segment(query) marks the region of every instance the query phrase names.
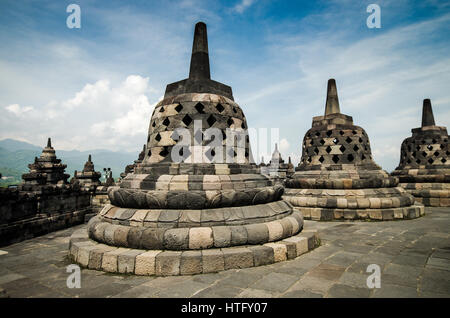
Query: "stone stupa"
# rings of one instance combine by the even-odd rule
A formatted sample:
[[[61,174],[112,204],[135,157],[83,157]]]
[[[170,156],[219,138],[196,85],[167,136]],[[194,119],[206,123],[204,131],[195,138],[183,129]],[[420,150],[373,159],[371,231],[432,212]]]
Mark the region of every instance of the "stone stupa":
[[[43,150],[39,158],[35,157],[34,163],[28,165],[30,171],[27,173],[22,175],[22,178],[24,181],[23,185],[24,189],[41,185],[55,185],[68,184],[67,180],[70,175],[65,173],[66,164],[61,163],[61,160],[56,157],[55,151],[51,144],[51,138],[48,138],[47,146]]]
[[[89,153],[88,159],[84,166],[83,170],[81,172],[75,171],[74,175],[74,179],[84,188],[91,190],[94,190],[97,186],[101,185],[100,179],[101,177],[101,173],[96,171],[95,170],[94,165],[92,161],[91,155]]]
[[[269,178],[258,173],[252,158],[245,117],[241,108],[234,102],[231,87],[210,79],[207,34],[206,25],[201,22],[196,24],[192,52],[189,78],[167,85],[164,99],[156,105],[150,121],[145,157],[123,180],[119,187],[109,187],[108,192],[111,203],[89,222],[86,230],[73,234],[70,246],[70,256],[81,265],[110,272],[133,273],[141,275],[179,275],[214,272],[234,268],[258,266],[293,258],[315,247],[316,237],[314,231],[303,231],[303,221],[301,213],[281,198],[284,188],[279,185],[274,186]],[[209,140],[207,128],[216,128]],[[226,160],[220,159],[221,151]]]
[[[386,220],[415,218],[424,214],[424,206],[414,205],[414,198],[398,185],[398,179],[390,175],[374,162],[372,157],[369,139],[364,129],[353,124],[352,117],[340,113],[339,104],[335,80],[331,78],[328,82],[326,103],[324,116],[313,117],[312,128],[308,130],[303,140],[302,157],[294,175],[285,182],[286,189],[283,198],[300,209],[305,218],[316,220],[326,220],[363,219]]]
[[[446,127],[436,126],[434,118],[430,99],[423,100],[422,121],[421,127],[412,129],[412,136],[405,139],[401,146],[400,162],[398,167],[391,173],[400,180],[400,184],[409,193],[415,197],[416,201],[428,206],[450,206],[450,148],[449,137]]]

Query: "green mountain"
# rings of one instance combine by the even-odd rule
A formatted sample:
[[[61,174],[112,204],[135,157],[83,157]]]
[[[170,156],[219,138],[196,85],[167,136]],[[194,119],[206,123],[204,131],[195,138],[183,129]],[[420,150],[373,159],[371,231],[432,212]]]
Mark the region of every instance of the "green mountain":
[[[103,168],[111,168],[113,173],[113,178],[118,178],[120,174],[124,171],[126,165],[130,164],[137,159],[139,152],[116,152],[100,149],[85,151],[71,150],[73,151],[67,151],[55,149],[57,157],[65,164],[67,164],[66,172],[73,176],[75,170],[81,171],[90,153],[96,170],[103,173]],[[6,186],[12,184],[16,184],[22,182],[21,175],[29,171],[28,164],[33,162],[35,157],[40,155],[42,151],[42,147],[37,146],[24,142],[11,139],[0,140],[0,173],[3,177],[0,181],[0,186]]]

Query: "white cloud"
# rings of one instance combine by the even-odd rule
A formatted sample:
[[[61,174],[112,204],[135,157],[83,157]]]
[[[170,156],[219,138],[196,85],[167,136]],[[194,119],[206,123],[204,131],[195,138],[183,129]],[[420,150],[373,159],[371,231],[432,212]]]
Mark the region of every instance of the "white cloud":
[[[234,9],[235,11],[241,14],[257,0],[243,0],[238,4],[234,7]]]
[[[5,107],[10,112],[0,119],[0,122],[7,121],[12,124],[9,130],[0,132],[0,138],[21,138],[38,145],[43,143],[46,137],[53,137],[56,146],[62,149],[77,149],[81,150],[97,148],[132,151],[140,148],[145,141],[150,117],[156,103],[151,105],[146,95],[151,89],[149,85],[149,78],[145,78],[138,75],[130,75],[122,82],[114,87],[109,80],[102,79],[92,84],[87,84],[71,98],[61,102],[51,101],[46,105],[39,107],[22,107],[16,103]],[[22,116],[20,120],[14,119],[18,116]],[[21,115],[27,113],[26,117]]]
[[[10,105],[5,107],[6,109],[7,110],[12,113],[19,117],[23,115],[28,112],[32,111],[33,109],[33,107],[32,106],[28,106],[22,107],[18,104],[12,104]]]

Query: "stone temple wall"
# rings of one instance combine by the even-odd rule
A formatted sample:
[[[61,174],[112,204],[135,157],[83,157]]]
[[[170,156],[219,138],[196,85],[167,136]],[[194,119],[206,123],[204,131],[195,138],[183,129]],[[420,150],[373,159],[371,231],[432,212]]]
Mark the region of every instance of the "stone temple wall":
[[[67,185],[60,187],[48,186],[42,187],[40,192],[24,191],[20,191],[24,189],[12,189],[0,188],[0,246],[4,246],[57,230],[83,223],[85,219],[85,215],[91,212],[91,195],[87,192],[75,189]]]

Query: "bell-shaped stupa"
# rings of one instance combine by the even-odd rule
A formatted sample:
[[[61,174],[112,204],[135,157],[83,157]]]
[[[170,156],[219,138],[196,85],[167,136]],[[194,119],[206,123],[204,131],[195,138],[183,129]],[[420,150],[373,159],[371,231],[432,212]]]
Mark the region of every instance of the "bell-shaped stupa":
[[[426,206],[450,206],[450,148],[449,137],[446,127],[436,126],[434,118],[430,99],[423,100],[422,123],[421,127],[412,129],[412,136],[405,139],[401,146],[400,162],[398,167],[391,173],[400,180],[400,184],[409,193],[415,197],[416,201],[422,203]]]
[[[390,175],[374,162],[372,157],[369,139],[364,129],[353,124],[353,118],[340,113],[339,103],[335,79],[330,79],[328,83],[326,103],[324,116],[313,117],[312,128],[308,130],[303,140],[302,157],[294,175],[285,182],[286,189],[283,198],[300,209],[305,218],[317,220],[350,219],[366,219],[385,220],[415,218],[421,216],[424,212],[423,206],[414,205],[414,198],[398,185],[398,179]]]
[[[150,121],[146,152],[142,162],[137,164],[133,173],[128,174],[118,187],[109,187],[108,193],[111,204],[105,207],[88,225],[89,240],[84,236],[84,246],[73,237],[70,254],[82,265],[111,272],[127,272],[146,275],[175,275],[213,272],[228,269],[263,265],[298,256],[315,246],[315,232],[302,232],[303,224],[301,213],[281,198],[284,188],[259,173],[251,155],[246,119],[241,108],[234,102],[231,87],[210,79],[206,24],[196,23],[189,78],[166,86],[165,98],[156,105]],[[90,248],[98,248],[99,252],[84,254]]]

